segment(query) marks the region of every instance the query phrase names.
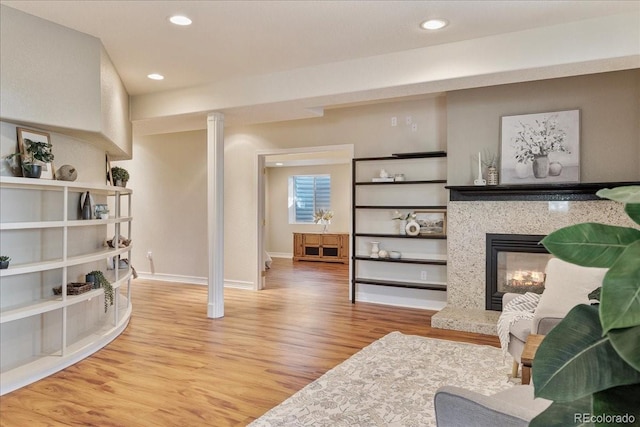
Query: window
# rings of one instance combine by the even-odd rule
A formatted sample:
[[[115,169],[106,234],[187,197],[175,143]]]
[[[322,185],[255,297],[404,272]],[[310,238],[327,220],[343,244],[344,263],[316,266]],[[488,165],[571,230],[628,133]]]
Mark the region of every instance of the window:
[[[299,175],[289,177],[289,196],[288,200],[289,210],[289,223],[314,223],[314,213],[319,209],[330,210],[330,175]]]

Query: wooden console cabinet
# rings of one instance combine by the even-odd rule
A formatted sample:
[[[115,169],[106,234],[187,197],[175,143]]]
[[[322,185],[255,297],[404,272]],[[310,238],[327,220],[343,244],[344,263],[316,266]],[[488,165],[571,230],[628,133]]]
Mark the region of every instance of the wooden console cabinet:
[[[348,263],[349,255],[349,235],[345,233],[293,233],[294,261],[312,261]]]

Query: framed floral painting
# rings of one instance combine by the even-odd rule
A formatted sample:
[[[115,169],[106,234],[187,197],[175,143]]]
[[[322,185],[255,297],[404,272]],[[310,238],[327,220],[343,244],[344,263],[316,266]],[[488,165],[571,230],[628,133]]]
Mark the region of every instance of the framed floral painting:
[[[503,116],[501,120],[501,184],[573,183],[579,181],[580,110],[575,110],[562,111],[511,116]]]

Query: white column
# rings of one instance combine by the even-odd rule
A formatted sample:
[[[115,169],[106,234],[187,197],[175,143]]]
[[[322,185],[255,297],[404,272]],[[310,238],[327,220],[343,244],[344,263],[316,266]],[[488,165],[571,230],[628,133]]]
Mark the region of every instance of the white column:
[[[209,259],[208,292],[208,307],[207,312],[209,318],[219,318],[224,316],[224,237],[223,233],[224,199],[224,115],[220,113],[210,113],[207,118],[207,161],[208,209],[207,213],[208,223],[208,255]]]

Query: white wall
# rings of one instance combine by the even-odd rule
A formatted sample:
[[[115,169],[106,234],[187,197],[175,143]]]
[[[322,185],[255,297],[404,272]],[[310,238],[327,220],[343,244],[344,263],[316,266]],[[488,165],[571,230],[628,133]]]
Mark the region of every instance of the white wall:
[[[132,143],[129,115],[129,97],[116,70],[98,38],[88,35],[10,8],[0,5],[0,88],[2,92],[0,99],[0,120],[43,129],[75,137],[83,143],[90,143],[118,158],[130,158]]]
[[[101,44],[99,39],[4,6],[0,6],[0,69],[2,93],[0,108],[3,120],[36,123],[97,132],[101,129],[100,94],[100,54]]]
[[[128,186],[134,190],[132,206],[134,221],[132,229],[133,249],[133,265],[139,273],[159,279],[174,279],[205,284],[208,273],[207,221],[207,192],[206,131],[193,131],[183,133],[138,137],[135,142],[133,159],[129,161],[113,162],[113,164],[126,168],[130,174]],[[152,252],[153,264],[146,256],[148,251]],[[230,240],[234,235],[226,235]]]
[[[331,178],[331,210],[335,213],[329,228],[330,232],[348,233],[350,229],[351,194],[351,185],[350,164],[334,165],[301,166],[291,167],[275,167],[267,169],[266,208],[265,248],[268,252],[288,256],[293,254],[293,241],[292,232],[317,232],[322,230],[322,225],[316,224],[289,224],[288,217],[288,181],[290,176],[297,175],[313,175],[328,174]]]

